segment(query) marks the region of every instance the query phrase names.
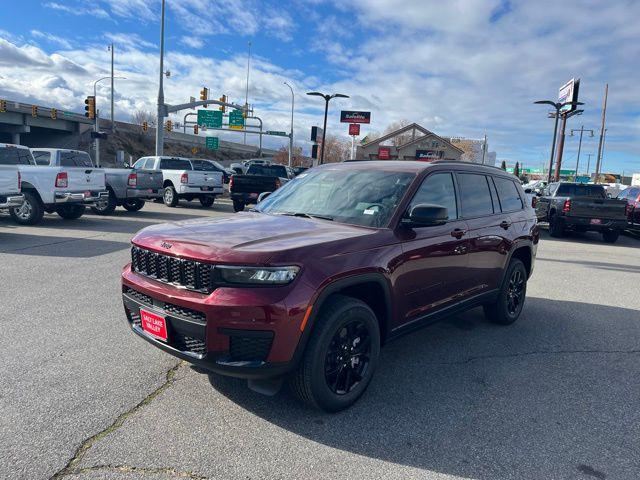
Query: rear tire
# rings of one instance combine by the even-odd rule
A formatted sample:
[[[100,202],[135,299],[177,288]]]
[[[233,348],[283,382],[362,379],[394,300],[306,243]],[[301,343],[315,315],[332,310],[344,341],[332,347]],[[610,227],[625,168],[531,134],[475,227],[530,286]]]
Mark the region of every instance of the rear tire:
[[[522,261],[518,259],[512,259],[507,269],[498,297],[494,303],[484,305],[484,312],[487,319],[494,323],[502,325],[509,325],[515,322],[519,318],[525,302],[526,296],[527,272],[525,267]]]
[[[166,206],[171,207],[176,207],[179,201],[178,195],[175,189],[172,185],[168,185],[164,190],[163,200]]]
[[[558,215],[552,215],[549,219],[549,233],[551,237],[557,238],[561,238],[564,234],[564,226],[561,219],[556,216]]]
[[[611,244],[616,243],[619,237],[619,231],[615,230],[607,230],[602,232],[602,236],[604,241]]]
[[[233,204],[234,212],[236,212],[243,211],[245,207],[245,204],[239,201],[235,200],[233,200]]]
[[[145,202],[143,200],[135,199],[124,200],[122,207],[123,206],[127,211],[132,212],[136,212],[140,210],[144,207]]]
[[[85,206],[80,204],[71,204],[67,205],[61,205],[56,208],[57,214],[62,218],[66,220],[75,220],[79,218],[84,214],[85,210]]]
[[[117,200],[114,193],[109,189],[108,196],[108,200],[99,206],[92,206],[91,209],[93,212],[99,215],[111,215],[115,210],[117,206]]]
[[[30,191],[23,191],[24,201],[20,207],[15,207],[10,209],[10,217],[17,223],[23,225],[34,225],[40,222],[44,215],[44,206],[38,196],[34,193]]]
[[[204,208],[208,208],[212,206],[213,205],[215,201],[215,197],[213,196],[206,196],[204,195],[199,197],[199,200],[201,204]]]
[[[380,333],[378,321],[373,311],[363,301],[340,295],[334,295],[323,306],[301,361],[289,382],[292,393],[302,401],[310,406],[329,412],[336,412],[347,408],[357,401],[367,388],[373,376],[378,361],[380,349]]]

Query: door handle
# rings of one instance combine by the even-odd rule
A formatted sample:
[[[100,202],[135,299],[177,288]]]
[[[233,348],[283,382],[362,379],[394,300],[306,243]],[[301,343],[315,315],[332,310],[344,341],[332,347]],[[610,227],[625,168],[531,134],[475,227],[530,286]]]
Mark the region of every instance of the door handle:
[[[451,232],[451,236],[452,236],[458,239],[462,238],[466,233],[466,231],[462,229],[458,228],[457,228],[452,231]]]
[[[500,223],[500,227],[506,230],[511,226],[511,223],[505,220]]]

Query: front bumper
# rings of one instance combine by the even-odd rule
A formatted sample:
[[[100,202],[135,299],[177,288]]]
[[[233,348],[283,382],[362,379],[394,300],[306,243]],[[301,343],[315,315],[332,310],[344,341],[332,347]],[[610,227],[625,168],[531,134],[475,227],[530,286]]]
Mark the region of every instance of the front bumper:
[[[305,311],[305,305],[287,309],[284,299],[290,291],[285,287],[251,289],[243,288],[219,288],[210,295],[188,291],[158,282],[135,273],[127,265],[122,276],[123,283],[122,294],[124,307],[129,325],[136,334],[155,346],[170,354],[206,369],[223,375],[251,379],[262,379],[278,377],[290,372],[296,365],[295,359],[301,336],[299,328]],[[140,307],[164,317],[167,324],[168,338],[167,342],[158,339],[143,331],[140,321]]]
[[[7,209],[21,206],[24,200],[24,196],[21,194],[14,194],[16,195],[0,196],[0,209]]]
[[[88,191],[89,195],[85,192],[74,192],[65,191],[61,192],[55,192],[54,199],[55,204],[80,203],[89,206],[95,205],[97,203],[109,201],[108,200],[109,195],[107,191]]]
[[[223,186],[215,186],[211,187],[207,186],[198,186],[196,187],[184,185],[180,185],[177,189],[177,193],[180,195],[222,195],[224,191]]]
[[[564,226],[569,229],[574,228],[579,228],[583,230],[599,232],[609,230],[624,230],[627,226],[627,220],[622,220],[600,219],[600,223],[591,223],[592,219],[591,217],[579,217],[565,216],[563,218]]]
[[[163,197],[163,192],[162,188],[154,189],[140,189],[128,188],[126,191],[126,198],[128,199],[151,200]]]

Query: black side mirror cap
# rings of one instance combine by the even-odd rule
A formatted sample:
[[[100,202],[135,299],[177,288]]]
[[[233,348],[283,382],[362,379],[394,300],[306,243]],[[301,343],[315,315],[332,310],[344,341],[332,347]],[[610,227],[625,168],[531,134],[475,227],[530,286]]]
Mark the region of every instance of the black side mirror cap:
[[[446,223],[449,217],[447,208],[440,205],[430,204],[417,204],[410,209],[408,216],[408,222],[413,226],[421,227],[424,226],[433,226],[442,225]]]

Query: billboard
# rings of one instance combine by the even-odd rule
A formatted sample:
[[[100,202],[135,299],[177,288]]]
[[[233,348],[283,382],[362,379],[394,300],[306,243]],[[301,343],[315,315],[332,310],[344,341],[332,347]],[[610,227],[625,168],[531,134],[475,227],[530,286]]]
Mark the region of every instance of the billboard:
[[[354,136],[359,136],[360,134],[360,124],[349,124],[349,135]]]
[[[341,111],[340,122],[343,123],[356,123],[369,124],[370,120],[371,112],[363,111]]]
[[[416,152],[415,156],[416,160],[428,161],[432,161],[436,159],[440,158],[440,152],[436,150],[421,150],[417,149]]]
[[[558,100],[559,103],[572,102],[577,102],[578,98],[580,79],[571,79],[559,89]],[[566,105],[560,109],[560,113],[565,113],[573,111],[577,109],[577,105]]]
[[[383,160],[388,160],[390,157],[390,147],[379,147],[378,152],[378,159]]]

